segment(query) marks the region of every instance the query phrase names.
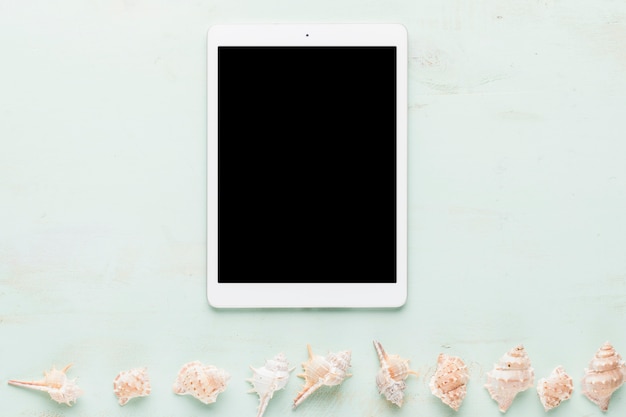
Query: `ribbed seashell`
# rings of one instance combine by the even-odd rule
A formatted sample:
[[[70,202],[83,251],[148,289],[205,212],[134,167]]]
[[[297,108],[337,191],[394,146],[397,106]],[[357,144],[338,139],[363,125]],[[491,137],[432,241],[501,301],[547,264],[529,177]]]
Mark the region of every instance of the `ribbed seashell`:
[[[50,395],[51,399],[61,404],[65,404],[71,406],[83,392],[76,384],[76,379],[68,379],[66,375],[67,370],[73,365],[71,363],[59,371],[54,367],[48,372],[44,372],[44,379],[35,381],[26,381],[10,380],[7,382],[11,385],[23,387],[46,392]]]
[[[547,378],[540,379],[537,384],[537,390],[540,400],[546,412],[556,407],[562,402],[570,398],[573,391],[573,380],[565,371],[562,366],[557,366]]]
[[[524,391],[533,386],[534,378],[534,371],[532,367],[528,356],[523,346],[519,345],[506,353],[494,367],[492,371],[487,373],[487,382],[485,386],[493,400],[497,401],[500,412],[506,412],[511,405],[516,395],[520,392]]]
[[[624,382],[625,365],[621,357],[609,342],[606,342],[595,354],[589,365],[585,370],[585,375],[582,380],[582,393],[593,402],[599,406],[602,411],[607,411],[611,396]]]
[[[309,355],[309,359],[302,364],[304,373],[297,375],[305,379],[305,384],[294,400],[293,406],[294,408],[301,404],[305,399],[322,386],[333,386],[341,384],[346,378],[352,376],[346,372],[350,366],[351,356],[351,351],[342,351],[335,353],[331,352],[325,357],[314,354],[310,345],[307,345]]]
[[[181,395],[190,395],[205,404],[214,403],[217,399],[218,395],[225,390],[230,379],[230,375],[225,370],[217,368],[212,365],[205,365],[198,361],[194,361],[183,365],[173,386],[174,393]]]
[[[461,358],[440,353],[438,357],[437,362],[437,368],[429,383],[432,394],[441,399],[443,403],[449,406],[457,412],[466,396],[466,386],[469,380],[469,372],[467,367]]]
[[[275,392],[284,388],[288,381],[291,371],[296,368],[290,368],[285,356],[283,353],[280,353],[272,359],[267,360],[264,366],[258,369],[250,366],[253,373],[253,377],[246,380],[251,383],[253,387],[249,392],[258,394],[260,402],[257,412],[257,417],[262,417],[268,405],[270,400]]]
[[[130,399],[148,396],[151,392],[151,386],[146,368],[135,368],[129,370],[120,372],[115,378],[113,382],[114,393],[118,400],[121,406],[125,405]]]
[[[409,368],[409,360],[394,354],[392,355],[387,354],[379,341],[373,341],[380,363],[380,368],[376,376],[376,383],[379,393],[385,396],[386,399],[399,407],[403,405],[404,392],[406,385],[405,381],[410,374],[418,375],[417,373]]]

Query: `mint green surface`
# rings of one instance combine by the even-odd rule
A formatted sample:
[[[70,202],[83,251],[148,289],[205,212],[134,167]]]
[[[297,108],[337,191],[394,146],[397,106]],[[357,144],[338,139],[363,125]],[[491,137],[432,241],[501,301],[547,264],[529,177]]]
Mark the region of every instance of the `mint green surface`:
[[[250,368],[282,351],[296,368],[285,390],[275,394],[265,416],[500,416],[484,388],[485,374],[505,351],[523,342],[540,379],[561,363],[576,381],[574,397],[549,414],[556,416],[617,416],[626,414],[626,390],[616,392],[605,415],[580,393],[580,377],[596,349],[608,339],[626,355],[626,54],[626,2],[445,0],[289,1],[59,1],[0,2],[0,412],[1,416],[254,416],[258,399],[247,392]],[[214,23],[395,22],[406,25],[409,35],[409,293],[407,305],[399,310],[213,310],[205,299],[206,30]],[[307,357],[307,342],[319,353],[352,348],[352,377],[339,387],[321,389],[293,412],[290,403],[301,387],[300,365]],[[209,407],[170,391],[180,365],[194,359],[213,364],[233,374],[227,391]],[[461,356],[470,366],[471,378],[465,403],[457,414],[431,395],[427,386],[440,351]],[[373,379],[379,366],[371,340],[379,339],[388,351],[408,358],[420,377],[410,377],[402,410],[386,402],[377,392]],[[51,402],[46,395],[6,385],[7,379],[38,379],[44,369],[69,363],[85,394],[72,409]],[[153,395],[119,407],[112,393],[112,380],[120,370],[146,365],[153,381]],[[533,389],[519,395],[506,416],[537,416],[545,413]]]

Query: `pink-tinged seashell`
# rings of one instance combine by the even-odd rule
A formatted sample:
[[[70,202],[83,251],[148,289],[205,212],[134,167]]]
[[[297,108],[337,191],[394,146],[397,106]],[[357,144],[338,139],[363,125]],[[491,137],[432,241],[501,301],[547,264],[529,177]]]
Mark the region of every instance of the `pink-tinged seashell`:
[[[147,368],[136,368],[126,371],[120,372],[115,378],[113,383],[114,393],[118,399],[121,406],[125,405],[131,398],[144,397],[150,395],[151,389],[150,381],[147,372]]]
[[[270,400],[275,392],[284,388],[288,381],[291,371],[296,368],[289,368],[289,364],[286,359],[284,353],[280,353],[272,359],[266,361],[264,366],[258,369],[250,367],[253,372],[253,377],[246,380],[251,383],[253,387],[249,392],[258,394],[260,402],[257,412],[257,417],[262,417],[268,405]]]
[[[585,375],[582,380],[582,393],[593,402],[599,406],[602,411],[607,411],[611,396],[624,382],[625,365],[621,357],[609,342],[606,342],[595,354],[589,365],[585,370]]]
[[[430,381],[429,386],[433,395],[441,399],[443,403],[449,406],[457,412],[466,396],[466,386],[469,380],[469,372],[467,367],[461,358],[441,353],[438,357],[437,364],[437,369]]]
[[[562,402],[570,398],[573,391],[573,380],[565,371],[562,366],[557,366],[548,377],[540,379],[537,384],[537,390],[540,400],[546,412],[556,407]]]
[[[524,391],[533,386],[534,376],[534,371],[532,367],[528,356],[523,346],[519,345],[506,353],[494,367],[492,371],[487,373],[487,382],[485,386],[493,400],[497,401],[500,412],[506,412],[511,405],[516,395],[520,392]]]
[[[405,381],[410,374],[417,375],[417,372],[413,371],[409,368],[409,360],[402,358],[397,355],[390,355],[386,353],[379,341],[373,341],[381,366],[376,376],[376,383],[379,393],[385,396],[386,399],[399,407],[403,405],[404,392],[406,385]]]
[[[297,375],[305,379],[305,384],[294,400],[293,407],[295,408],[303,402],[310,395],[322,386],[333,386],[341,384],[346,378],[352,376],[346,372],[350,366],[351,356],[351,351],[343,351],[335,353],[330,353],[325,357],[313,353],[310,345],[307,345],[309,355],[309,359],[302,365],[304,373]]]
[[[51,399],[61,404],[65,404],[71,406],[83,392],[76,384],[76,379],[68,379],[66,375],[67,370],[73,365],[70,364],[58,371],[54,366],[49,372],[44,372],[44,379],[35,381],[26,381],[10,380],[7,382],[11,385],[47,392],[50,395]]]
[[[219,394],[226,390],[230,376],[225,370],[219,369],[211,365],[205,365],[198,361],[194,361],[183,365],[173,386],[174,393],[181,395],[190,395],[205,404],[215,403]]]

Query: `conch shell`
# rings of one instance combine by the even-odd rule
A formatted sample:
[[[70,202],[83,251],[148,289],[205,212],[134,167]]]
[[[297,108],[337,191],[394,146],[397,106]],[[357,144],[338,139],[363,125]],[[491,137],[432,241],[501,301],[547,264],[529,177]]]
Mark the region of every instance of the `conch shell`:
[[[429,386],[433,395],[441,399],[443,403],[449,406],[457,412],[466,395],[466,386],[469,380],[469,372],[467,367],[461,358],[440,353],[438,357],[437,364],[437,369],[431,379]]]
[[[506,412],[511,405],[516,395],[521,392],[533,386],[534,376],[534,371],[532,367],[528,356],[523,346],[519,345],[506,353],[494,367],[492,371],[487,373],[487,382],[485,386],[491,397],[498,403],[500,412]]]
[[[406,385],[405,381],[410,374],[418,375],[417,373],[409,368],[409,360],[396,355],[390,355],[385,352],[380,342],[373,341],[381,366],[379,371],[376,376],[376,384],[380,394],[385,395],[386,399],[399,407],[402,406]]]
[[[537,384],[537,391],[541,402],[544,407],[545,411],[547,411],[558,406],[561,402],[570,398],[573,391],[573,380],[565,371],[562,366],[557,366],[548,377],[540,379]]]
[[[330,353],[325,357],[314,354],[310,345],[307,345],[309,359],[302,365],[304,373],[297,375],[305,379],[305,383],[302,389],[297,395],[293,403],[294,408],[301,404],[306,398],[322,386],[333,386],[341,384],[346,378],[352,376],[346,372],[350,366],[351,356],[351,351],[342,351],[335,353]]]
[[[611,396],[624,382],[625,365],[621,357],[609,342],[605,342],[603,346],[596,352],[587,369],[585,369],[585,375],[582,380],[582,393],[593,402],[599,406],[602,411],[607,411]]]
[[[118,399],[121,406],[125,405],[129,400],[138,397],[144,397],[150,395],[151,389],[150,381],[147,372],[147,368],[135,368],[130,370],[120,372],[113,381],[114,394]]]
[[[8,384],[32,389],[46,392],[50,395],[51,399],[61,404],[65,404],[71,406],[83,392],[77,385],[74,379],[68,379],[66,375],[67,370],[73,365],[70,364],[58,371],[54,366],[49,372],[44,372],[44,379],[36,381],[27,381],[9,380]]]
[[[183,365],[173,386],[174,393],[181,395],[190,395],[205,404],[215,403],[219,394],[226,390],[230,376],[225,370],[219,369],[212,365],[205,365],[198,361],[194,361]]]
[[[253,387],[249,392],[258,394],[260,402],[257,413],[257,417],[262,417],[275,391],[282,389],[286,386],[291,372],[294,368],[289,368],[289,365],[283,353],[280,353],[272,359],[266,361],[264,366],[257,369],[250,366],[253,373],[253,377],[246,380],[251,383]]]

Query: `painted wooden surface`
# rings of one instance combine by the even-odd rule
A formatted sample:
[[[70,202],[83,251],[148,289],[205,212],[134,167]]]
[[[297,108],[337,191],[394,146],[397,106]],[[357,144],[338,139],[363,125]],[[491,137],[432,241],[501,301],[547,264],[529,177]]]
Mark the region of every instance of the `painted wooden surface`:
[[[271,402],[265,416],[450,416],[456,414],[429,393],[427,385],[439,351],[462,356],[471,367],[469,390],[458,416],[499,416],[499,411],[483,387],[486,373],[505,351],[523,342],[539,379],[560,363],[575,378],[575,397],[550,414],[557,416],[603,416],[580,392],[580,377],[596,349],[607,339],[626,354],[626,137],[626,3],[619,1],[496,0],[236,1],[90,1],[0,1],[0,414],[8,416],[254,416],[258,398],[248,393],[250,370],[282,350],[294,366],[305,360],[307,342],[318,352],[353,349],[353,376],[340,387],[323,390],[292,412],[290,403],[302,384],[295,376]],[[205,298],[205,84],[205,32],[211,24],[237,22],[400,22],[409,32],[409,300],[400,310],[361,310],[221,311],[210,309]],[[210,407],[170,390],[180,365],[196,359],[227,369],[233,376],[227,391]],[[420,376],[409,378],[405,406],[398,410],[379,396],[373,382],[378,363],[371,341],[376,337],[389,351],[409,358]],[[38,378],[44,369],[69,363],[85,394],[72,409],[52,403],[46,396],[5,385],[9,378]],[[119,408],[112,392],[112,380],[119,370],[146,365],[153,381],[153,395]],[[506,415],[514,416],[542,415],[543,410],[534,391],[521,394]],[[626,390],[616,392],[606,416],[626,413]]]

